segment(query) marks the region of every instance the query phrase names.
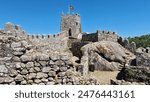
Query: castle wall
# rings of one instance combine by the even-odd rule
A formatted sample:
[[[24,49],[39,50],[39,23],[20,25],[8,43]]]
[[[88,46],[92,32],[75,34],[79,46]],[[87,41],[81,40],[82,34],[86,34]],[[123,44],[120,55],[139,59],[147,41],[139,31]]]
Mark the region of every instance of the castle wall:
[[[89,41],[93,42],[102,41],[110,41],[117,42],[118,41],[118,37],[116,33],[115,32],[105,31],[99,31],[99,29],[96,33],[84,34],[83,33],[82,40],[83,41]]]
[[[82,41],[89,41],[94,42],[98,41],[98,34],[96,33],[92,33],[90,34],[86,34],[82,36]]]
[[[81,48],[85,45],[89,43],[88,41],[77,41],[73,42],[70,49],[73,55],[74,56],[78,57],[80,60],[82,56],[82,53]]]
[[[32,35],[28,35],[28,39],[31,41],[34,46],[36,46],[36,49],[39,51],[51,52],[55,52],[57,53],[61,52],[67,47],[66,40],[64,40],[65,38],[65,32],[61,32],[63,33],[52,35],[36,35],[38,34]]]
[[[98,37],[98,41],[110,41],[117,42],[118,41],[118,37],[116,33],[115,32],[107,31],[97,31]]]

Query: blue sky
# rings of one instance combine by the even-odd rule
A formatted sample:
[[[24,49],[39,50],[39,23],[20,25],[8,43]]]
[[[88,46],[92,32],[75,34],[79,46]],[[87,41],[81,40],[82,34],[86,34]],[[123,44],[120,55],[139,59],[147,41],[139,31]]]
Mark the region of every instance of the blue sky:
[[[69,12],[68,11],[68,6],[69,4],[74,6],[75,8],[74,13],[78,13],[81,15],[82,31],[85,32],[96,32],[96,30],[108,30],[117,32],[120,36],[126,37],[131,36],[138,36],[142,34],[145,34],[150,33],[150,0],[0,0],[0,28],[2,29],[5,23],[8,22],[12,22],[12,23],[21,25],[23,29],[27,32],[31,34],[54,34],[59,32],[60,30],[60,19],[62,11],[65,13]]]

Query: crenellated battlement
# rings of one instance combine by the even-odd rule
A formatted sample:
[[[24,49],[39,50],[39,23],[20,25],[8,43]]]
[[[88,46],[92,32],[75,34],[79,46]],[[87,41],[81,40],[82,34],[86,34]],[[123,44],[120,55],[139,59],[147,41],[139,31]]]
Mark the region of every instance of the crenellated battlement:
[[[28,38],[31,39],[46,39],[57,38],[55,37],[59,36],[59,34],[57,35],[45,34],[31,34],[33,35],[28,35]]]
[[[60,32],[56,34],[30,34],[29,33],[28,38],[32,40],[33,39],[38,39],[36,40],[40,39],[38,40],[43,39],[53,39],[62,38],[66,37],[66,33],[65,35],[66,32]]]
[[[92,33],[86,34],[88,33],[83,34],[82,39],[82,41],[92,41],[93,42],[102,41],[106,40],[104,41],[112,41],[117,42],[118,38],[117,33],[115,32],[102,30],[101,32],[101,30],[97,30],[97,32],[96,33]]]
[[[17,37],[22,39],[26,39],[36,46],[36,48],[38,48],[41,50],[47,48],[45,49],[50,49],[54,51],[58,51],[60,49],[69,48],[69,47],[73,42],[78,41],[84,42],[85,41],[93,42],[102,41],[111,41],[116,42],[118,41],[118,37],[116,32],[109,31],[103,30],[97,30],[96,32],[87,34],[88,33],[83,33],[81,28],[81,24],[80,15],[78,14],[68,14],[66,15],[62,14],[61,17],[61,27],[60,32],[59,32],[55,34],[29,34],[25,33],[19,25],[14,25],[14,24],[9,22],[5,24],[4,29],[0,31],[0,36],[10,36]]]
[[[97,33],[102,34],[106,34],[115,35],[116,34],[117,36],[117,33],[115,32],[103,30],[101,31],[102,30],[97,30]]]

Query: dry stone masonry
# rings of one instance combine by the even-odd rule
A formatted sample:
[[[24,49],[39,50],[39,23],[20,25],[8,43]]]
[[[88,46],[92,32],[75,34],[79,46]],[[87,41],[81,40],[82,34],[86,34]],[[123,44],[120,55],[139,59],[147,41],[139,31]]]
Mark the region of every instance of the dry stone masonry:
[[[139,66],[150,67],[150,48],[142,49],[136,49],[136,45],[133,41],[130,45],[128,40],[124,40],[118,36],[116,32],[106,31],[101,31],[99,30],[95,33],[83,33],[81,27],[80,14],[66,15],[62,14],[61,23],[61,29],[60,33],[53,35],[44,34],[46,35],[39,34],[39,35],[28,34],[24,31],[22,29],[19,25],[14,25],[10,22],[6,23],[4,29],[0,30],[0,84],[15,85],[36,85],[34,84],[43,85],[96,85],[101,84],[96,79],[88,76],[89,71],[115,71],[121,70],[125,68],[125,64]],[[116,83],[113,80],[112,83]]]

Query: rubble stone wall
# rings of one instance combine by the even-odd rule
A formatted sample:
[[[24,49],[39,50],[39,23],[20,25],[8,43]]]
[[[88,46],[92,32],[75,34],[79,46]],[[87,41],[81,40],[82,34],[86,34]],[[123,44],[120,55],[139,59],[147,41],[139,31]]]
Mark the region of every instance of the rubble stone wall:
[[[8,44],[9,43],[9,47],[11,51],[6,54],[6,56],[0,56],[0,59],[4,61],[4,63],[0,63],[0,84],[15,85],[32,85],[36,84],[41,85],[59,85],[64,84],[71,85],[98,84],[98,83],[95,79],[83,77],[80,72],[77,72],[74,66],[70,66],[69,62],[68,61],[58,57],[57,58],[51,57],[48,53],[40,52],[37,51],[33,49],[34,47],[35,46],[25,40],[20,40],[15,38],[13,39],[9,38],[5,39],[0,39],[0,43],[7,42],[9,42],[7,43],[4,43],[4,46],[8,46]],[[1,50],[4,54],[5,53],[7,52]]]

